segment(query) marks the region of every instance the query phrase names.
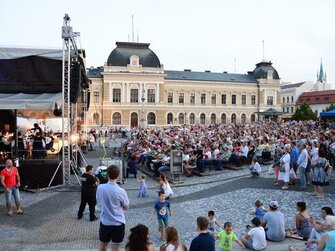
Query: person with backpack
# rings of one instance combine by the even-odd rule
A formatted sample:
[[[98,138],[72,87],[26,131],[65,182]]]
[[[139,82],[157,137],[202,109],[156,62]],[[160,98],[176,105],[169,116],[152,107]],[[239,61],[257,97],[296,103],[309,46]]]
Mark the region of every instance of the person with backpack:
[[[102,165],[98,167],[97,168],[95,172],[95,177],[97,177],[99,181],[99,184],[104,184],[108,182],[108,178],[107,167],[106,165]]]

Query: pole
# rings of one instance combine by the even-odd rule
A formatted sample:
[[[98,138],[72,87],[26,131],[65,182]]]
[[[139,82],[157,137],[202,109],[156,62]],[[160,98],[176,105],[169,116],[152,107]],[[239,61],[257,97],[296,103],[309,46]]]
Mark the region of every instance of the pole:
[[[15,126],[14,124],[15,132],[15,156],[14,156],[15,158],[18,157],[18,133],[17,118],[17,109],[14,110],[15,120]]]

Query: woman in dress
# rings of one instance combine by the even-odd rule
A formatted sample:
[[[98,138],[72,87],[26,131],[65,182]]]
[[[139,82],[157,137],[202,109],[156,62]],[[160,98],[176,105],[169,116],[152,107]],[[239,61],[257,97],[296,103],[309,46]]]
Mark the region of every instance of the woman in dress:
[[[156,250],[150,242],[149,243],[148,236],[148,228],[144,225],[140,224],[130,229],[130,234],[128,240],[128,242],[125,247],[126,251],[154,251]]]
[[[165,229],[165,235],[166,243],[160,246],[160,251],[187,251],[187,248],[185,244],[180,244],[178,235],[177,231],[175,227],[168,227],[166,228]]]
[[[320,197],[324,197],[324,186],[330,185],[329,184],[329,180],[328,175],[327,175],[325,170],[330,167],[329,166],[329,162],[326,158],[325,153],[323,149],[319,148],[318,155],[319,157],[315,160],[317,161],[312,162],[313,170],[313,172],[312,183],[314,187],[314,191],[313,195]]]
[[[282,190],[287,190],[289,187],[289,180],[290,176],[289,172],[290,168],[290,147],[289,145],[285,145],[284,149],[285,153],[284,154],[280,159],[280,165],[284,167],[284,169],[279,171],[279,176],[278,180],[283,181],[284,181],[284,185],[282,188]]]

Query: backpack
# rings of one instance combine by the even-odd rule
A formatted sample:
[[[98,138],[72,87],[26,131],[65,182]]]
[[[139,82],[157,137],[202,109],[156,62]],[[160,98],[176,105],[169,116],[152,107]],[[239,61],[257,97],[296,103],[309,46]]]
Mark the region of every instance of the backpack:
[[[98,175],[99,183],[102,184],[107,183],[108,181],[108,175],[107,170],[101,170]]]

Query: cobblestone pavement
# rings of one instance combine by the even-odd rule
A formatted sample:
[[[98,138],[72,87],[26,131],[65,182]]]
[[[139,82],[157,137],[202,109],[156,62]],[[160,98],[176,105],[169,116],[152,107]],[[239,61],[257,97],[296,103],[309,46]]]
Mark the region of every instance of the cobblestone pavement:
[[[226,170],[210,176],[200,177],[182,178],[183,183],[172,186],[175,194],[171,201],[173,215],[170,219],[170,225],[176,226],[182,241],[188,245],[197,234],[195,221],[198,216],[202,215],[206,216],[208,210],[215,210],[218,220],[222,224],[228,220],[233,222],[235,232],[240,236],[245,233],[245,225],[249,223],[251,216],[247,213],[253,208],[253,204],[256,199],[261,199],[265,206],[272,200],[277,200],[280,206],[280,210],[285,214],[286,228],[294,228],[295,205],[296,201],[306,201],[310,212],[315,217],[319,217],[319,212],[322,206],[330,206],[334,208],[335,195],[334,180],[326,190],[325,198],[316,198],[311,195],[312,187],[310,186],[307,191],[300,192],[293,188],[283,192],[279,187],[273,186],[273,176],[265,173],[261,178],[254,179],[249,177],[248,168],[244,169],[237,171]],[[36,193],[20,192],[26,214],[7,217],[4,202],[4,195],[0,194],[0,238],[1,246],[0,250],[96,250],[99,245],[98,234],[99,222],[88,222],[88,208],[82,220],[76,220],[80,197],[80,186],[74,182],[73,186],[55,188],[50,190],[36,191]],[[130,235],[128,230],[140,222],[150,227],[150,239],[157,248],[163,242],[158,235],[156,218],[153,214],[153,206],[157,198],[155,188],[156,180],[147,176],[147,184],[149,188],[149,198],[138,198],[137,194],[139,185],[134,178],[127,179],[127,183],[122,185],[127,191],[131,204],[130,210],[126,214],[126,236]],[[286,239],[283,243],[269,243],[267,250],[288,250],[288,244],[294,244],[302,247],[303,242],[290,239]],[[98,150],[87,154],[89,163],[96,166],[102,153]],[[268,169],[265,165],[264,171]]]

